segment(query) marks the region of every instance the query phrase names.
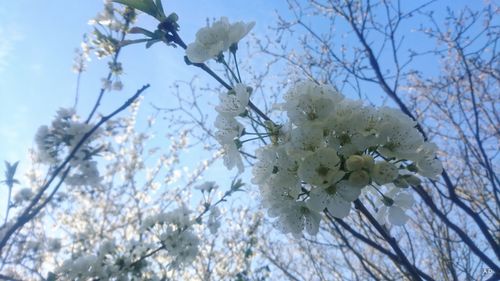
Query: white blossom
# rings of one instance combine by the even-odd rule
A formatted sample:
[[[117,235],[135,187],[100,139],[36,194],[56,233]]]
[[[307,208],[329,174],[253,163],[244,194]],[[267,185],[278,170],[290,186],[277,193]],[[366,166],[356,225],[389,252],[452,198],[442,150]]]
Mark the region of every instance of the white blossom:
[[[96,161],[76,161],[75,167],[78,168],[77,172],[67,176],[65,180],[66,184],[74,186],[81,186],[85,185],[92,186],[97,186],[100,184],[101,178],[99,174],[99,170],[98,170]]]
[[[210,212],[207,224],[207,226],[211,234],[216,234],[218,230],[221,225],[220,220],[221,213],[218,207],[215,206],[210,209]]]
[[[338,93],[333,87],[326,85],[318,85],[310,81],[306,81],[298,84],[289,91],[284,97],[286,102],[284,105],[284,109],[286,110],[291,122],[297,125],[315,123],[324,121],[331,114],[334,109],[336,104],[342,100],[343,96]]]
[[[405,211],[410,208],[414,204],[414,200],[412,196],[407,191],[402,191],[398,188],[394,188],[385,194],[381,201],[382,201],[383,205],[379,207],[375,217],[381,224],[385,224],[387,222],[394,225],[404,225],[409,218]]]
[[[337,182],[344,176],[344,172],[340,171],[338,165],[340,160],[335,150],[328,148],[321,148],[310,154],[301,161],[299,165],[298,174],[302,180],[312,185],[319,186],[329,186]]]
[[[417,152],[424,142],[423,136],[420,133],[415,127],[416,122],[406,115],[399,111],[388,107],[384,107],[380,109],[381,121],[377,128],[379,131],[379,137],[382,145],[379,149],[380,153],[386,157],[393,157],[403,159],[414,159],[417,154]]]
[[[217,112],[223,115],[229,115],[227,116],[235,117],[245,112],[245,109],[249,101],[249,93],[246,85],[240,84],[236,84],[232,90],[227,93],[220,93],[219,98],[221,103],[215,108]]]
[[[416,160],[416,164],[419,174],[432,179],[436,179],[436,177],[442,173],[443,167],[441,162],[436,157],[437,146],[432,143],[426,143],[422,145],[419,151],[419,154]]]
[[[52,252],[58,252],[61,248],[61,239],[57,238],[49,238],[47,242],[47,251]]]
[[[326,208],[334,217],[343,218],[349,214],[351,207],[351,202],[357,199],[361,193],[361,188],[359,187],[349,185],[346,181],[342,181],[326,188],[318,187],[312,189],[309,195],[310,197],[306,204],[313,210],[322,211]]]
[[[239,22],[231,24],[226,17],[222,17],[219,21],[214,22],[212,26],[201,28],[196,34],[196,38],[195,42],[188,45],[186,50],[186,54],[189,60],[194,63],[202,63],[217,56],[223,52],[229,49],[231,45],[238,43],[244,36],[248,34],[255,24],[255,22],[245,23]]]
[[[30,188],[22,188],[14,195],[14,199],[13,197],[15,203],[21,203],[25,201],[29,201],[34,195],[32,189]]]
[[[203,192],[211,192],[212,190],[217,188],[217,186],[215,182],[213,181],[208,181],[204,183],[196,186],[194,188]]]
[[[110,91],[112,88],[112,81],[106,78],[101,78],[101,88],[107,91]]]
[[[305,228],[307,232],[311,235],[315,235],[318,233],[321,216],[319,213],[308,208],[304,202],[295,202],[289,201],[288,204],[284,204],[282,208],[279,216],[275,224],[283,233],[291,233],[295,237],[300,239],[302,232]]]
[[[39,128],[35,136],[35,140],[37,147],[38,151],[37,156],[39,161],[43,163],[53,163],[57,162],[58,146],[57,140],[51,134],[48,126],[44,125]]]
[[[290,156],[298,160],[308,155],[308,154],[325,145],[322,127],[312,125],[310,126],[297,127],[291,130],[290,135],[290,139],[285,145]]]
[[[222,147],[223,151],[223,155],[224,165],[229,169],[237,167],[240,173],[244,171],[244,167],[242,159],[239,151],[238,140],[244,128],[242,124],[240,124],[233,116],[219,114],[216,118],[215,126],[218,130],[215,134],[216,139]]]
[[[113,90],[120,91],[123,89],[123,83],[120,81],[115,81],[112,86]]]
[[[267,146],[260,148],[256,151],[256,156],[258,160],[254,165],[252,171],[253,176],[252,183],[257,184],[263,184],[268,178],[272,176],[273,172],[278,172],[274,170],[277,169],[277,153],[274,147]]]
[[[227,145],[223,145],[223,162],[226,167],[231,170],[235,167],[237,168],[239,173],[242,173],[244,170],[244,165],[239,151],[236,145],[226,144]]]
[[[372,170],[371,175],[372,179],[377,183],[381,185],[392,182],[393,181],[398,177],[398,169],[394,164],[384,161],[379,161],[377,162],[376,162]]]

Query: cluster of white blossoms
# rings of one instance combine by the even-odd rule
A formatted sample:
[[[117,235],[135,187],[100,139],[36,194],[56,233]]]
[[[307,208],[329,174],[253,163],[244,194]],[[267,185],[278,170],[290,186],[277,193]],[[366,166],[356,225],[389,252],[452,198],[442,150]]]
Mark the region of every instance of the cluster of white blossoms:
[[[200,243],[199,237],[194,233],[191,226],[195,223],[190,218],[190,211],[187,207],[183,206],[166,213],[160,213],[145,219],[141,227],[141,230],[150,232],[159,240],[161,245],[168,253],[172,260],[169,266],[178,267],[190,263],[196,256],[198,252],[198,247]]]
[[[237,167],[240,173],[244,171],[244,166],[240,154],[239,149],[241,146],[239,139],[243,132],[244,126],[236,120],[236,117],[245,113],[249,100],[251,90],[246,86],[242,84],[237,84],[228,93],[223,93],[219,94],[220,104],[215,108],[218,113],[215,123],[215,127],[218,129],[215,135],[216,140],[220,143],[223,149],[224,153],[223,157],[225,166],[230,169]]]
[[[333,217],[344,218],[349,214],[352,202],[361,195],[363,188],[370,186],[377,191],[383,205],[379,211],[378,217],[382,219],[389,214],[389,223],[402,224],[408,219],[403,210],[410,207],[412,202],[408,197],[409,193],[399,191],[413,184],[419,184],[419,179],[416,174],[432,178],[441,173],[442,165],[436,158],[436,146],[426,142],[416,128],[416,122],[397,110],[385,107],[378,108],[363,106],[362,102],[346,99],[331,86],[316,84],[312,82],[303,82],[292,88],[284,97],[285,102],[279,106],[287,114],[289,121],[288,125],[279,128],[279,136],[275,137],[272,143],[257,150],[257,162],[254,166],[252,182],[260,187],[263,203],[272,217],[277,217],[276,224],[283,232],[300,236],[304,228],[312,235],[317,234],[321,217],[320,213],[326,209]],[[397,189],[385,195],[379,190],[382,185],[394,185]],[[268,128],[270,132],[275,132],[277,128]]]
[[[113,6],[113,4],[111,0],[104,0],[104,10],[97,15],[93,18],[88,21],[88,24],[93,26],[98,25],[103,26],[110,27],[110,29],[116,32],[118,32],[124,29],[125,28],[123,23],[116,17],[116,11]]]
[[[57,115],[50,126],[41,126],[38,130],[35,137],[37,148],[37,157],[39,162],[54,165],[59,164],[63,158],[76,149],[79,144],[86,134],[91,130],[93,126],[80,121],[73,108],[68,109],[62,108],[57,111]],[[100,132],[96,131],[85,139],[71,159],[70,163],[73,168],[73,172],[66,177],[66,183],[70,185],[96,185],[100,183],[100,178],[96,161],[92,160],[100,148],[93,145],[92,142],[100,137]]]
[[[19,190],[15,195],[13,199],[14,199],[14,203],[19,204],[25,201],[29,201],[34,195],[34,194],[31,188],[27,187]]]
[[[243,132],[244,126],[235,118],[245,114],[249,99],[251,89],[241,83],[237,83],[228,93],[222,93],[219,95],[220,103],[216,108],[218,114],[215,121],[215,126],[217,129],[215,136],[216,140],[221,144],[223,151],[224,165],[229,169],[236,167],[241,174],[244,170],[244,167],[240,152],[241,143],[239,139]],[[210,59],[219,57],[224,52],[230,49],[235,52],[237,44],[243,37],[247,35],[254,26],[255,22],[246,23],[242,22],[238,22],[231,24],[226,17],[221,17],[221,20],[215,22],[210,26],[202,28],[196,33],[196,40],[187,46],[186,51],[186,55],[190,62],[195,63],[202,63]]]
[[[211,234],[216,234],[221,225],[220,219],[221,215],[221,212],[217,206],[210,206],[210,203],[207,204],[209,205],[205,205],[205,209],[209,208],[210,212],[206,225],[209,230]],[[218,185],[213,181],[208,181],[194,187],[194,189],[200,190],[203,194],[208,194],[217,189]]]
[[[229,49],[233,44],[237,44],[244,36],[248,34],[255,24],[255,22],[246,23],[242,22],[238,22],[233,24],[229,23],[227,17],[222,17],[219,21],[214,22],[211,26],[200,29],[196,34],[196,38],[195,42],[188,45],[186,50],[186,54],[189,60],[194,63],[202,63],[210,59],[215,58],[225,51]]]
[[[57,276],[66,280],[160,280],[151,270],[147,257],[161,249],[157,254],[167,251],[169,267],[176,268],[191,263],[198,253],[199,239],[192,229],[194,221],[190,219],[190,211],[184,206],[168,212],[145,217],[139,229],[141,239],[118,243],[114,240],[105,240],[98,248],[95,254],[74,254],[74,258],[66,260],[56,271]]]
[[[120,34],[128,31],[128,24],[130,20],[133,20],[135,14],[116,10],[113,5],[112,1],[108,0],[104,0],[104,10],[101,12],[92,19],[88,21],[88,24],[94,27],[94,31],[90,39],[90,47],[98,58],[103,58],[110,55],[113,55],[119,47],[118,42],[121,41]]]
[[[95,254],[74,253],[75,258],[66,260],[61,266],[56,269],[55,273],[58,279],[71,280],[139,280],[144,275],[148,264],[144,259],[140,259],[154,246],[142,241],[131,241],[124,245],[119,245],[113,240],[105,240],[100,245]]]
[[[205,192],[209,193],[213,190],[214,190],[218,188],[218,185],[213,181],[208,181],[194,187],[194,189],[200,190],[201,192],[205,193]]]
[[[210,208],[210,214],[208,218],[207,225],[208,230],[209,228],[210,233],[215,235],[220,227],[221,225],[220,219],[221,215],[221,212],[219,208],[215,206],[214,206]]]

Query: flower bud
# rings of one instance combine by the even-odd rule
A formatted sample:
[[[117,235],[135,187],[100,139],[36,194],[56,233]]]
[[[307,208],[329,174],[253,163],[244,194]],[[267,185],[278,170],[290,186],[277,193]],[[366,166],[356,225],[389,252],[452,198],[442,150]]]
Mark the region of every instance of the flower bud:
[[[166,18],[169,20],[175,22],[177,22],[179,19],[178,15],[176,13],[172,13]]]
[[[363,187],[370,183],[370,177],[368,173],[366,171],[362,170],[358,170],[351,173],[349,177],[349,184],[356,187]]]
[[[354,171],[361,170],[363,167],[364,161],[363,157],[358,155],[351,155],[346,161],[346,167],[348,171]]]
[[[400,176],[397,178],[396,178],[393,182],[396,187],[401,188],[407,188],[409,187],[408,183],[405,179],[404,177]]]
[[[372,156],[368,155],[362,155],[363,161],[363,168],[368,171],[371,171],[373,168],[374,164],[374,160]]]
[[[421,184],[421,179],[414,175],[405,175],[404,177],[406,182],[410,185],[413,186],[417,186]]]

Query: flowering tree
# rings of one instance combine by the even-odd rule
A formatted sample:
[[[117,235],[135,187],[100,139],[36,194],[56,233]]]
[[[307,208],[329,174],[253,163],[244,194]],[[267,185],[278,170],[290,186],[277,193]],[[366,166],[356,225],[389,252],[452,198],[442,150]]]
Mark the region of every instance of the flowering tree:
[[[92,110],[84,119],[72,108],[60,109],[51,125],[40,127],[37,133],[29,188],[15,190],[17,164],[7,163],[4,183],[8,187],[7,210],[0,232],[1,278],[11,280],[30,279],[67,280],[261,280],[270,279],[315,280],[456,280],[480,277],[495,280],[500,272],[498,239],[494,232],[498,225],[498,181],[495,164],[498,136],[496,111],[498,80],[496,44],[498,29],[492,22],[496,7],[489,6],[480,12],[465,10],[458,16],[450,12],[447,19],[454,29],[443,31],[431,13],[426,13],[429,2],[405,12],[399,4],[385,1],[376,3],[353,1],[320,3],[312,0],[303,7],[297,2],[289,2],[295,18],[279,18],[277,41],[257,41],[260,53],[288,60],[292,79],[287,78],[287,90],[261,99],[265,83],[245,81],[237,45],[252,29],[256,23],[232,22],[223,17],[197,32],[195,42],[186,45],[180,34],[182,20],[173,12],[167,13],[159,0],[117,0],[105,2],[105,10],[91,22],[96,30],[83,46],[75,67],[80,76],[90,51],[110,59],[109,72]],[[194,83],[188,83],[191,99],[179,93],[184,89],[176,84],[179,108],[157,108],[157,114],[168,114],[173,127],[169,150],[151,145],[153,118],[143,133],[134,128],[141,97],[150,85],[145,85],[113,112],[100,116],[96,114],[107,91],[122,89],[120,50],[132,44],[145,44],[147,48],[156,43],[184,49],[186,66],[199,68],[218,84],[219,102],[213,109],[200,107]],[[421,31],[448,47],[443,51],[430,52],[442,56],[449,66],[436,77],[425,77],[419,69],[407,69],[415,57],[429,52],[410,50],[407,62],[402,63],[398,27],[415,13],[428,18],[434,25]],[[334,32],[320,34],[304,20],[304,13],[309,12],[332,21],[343,20],[359,44],[335,53]],[[215,181],[198,182],[206,169],[220,157],[228,170],[236,170],[239,174],[224,191]],[[180,172],[182,151],[190,146],[189,139],[195,139],[213,154],[189,171]],[[394,108],[363,96],[369,84],[376,84],[394,103]],[[293,40],[295,27],[305,30],[297,55],[279,40]],[[135,26],[136,11],[152,16],[159,24],[153,29]],[[471,37],[492,54],[488,61],[480,51],[469,52]],[[255,187],[264,214],[247,204]],[[390,53],[392,72],[383,73],[380,56]],[[477,35],[468,35],[469,29],[483,17],[487,24]],[[350,99],[346,85],[351,85],[361,99]],[[229,205],[229,197],[236,201],[243,197],[248,206]],[[206,110],[215,113],[213,129],[207,122]],[[368,38],[377,35],[383,44],[371,43]],[[246,180],[244,171],[250,167],[252,176]],[[246,195],[234,195],[246,186]],[[128,108],[129,116],[116,117]],[[52,223],[59,231],[46,229]],[[458,108],[450,99],[457,96]],[[480,187],[482,192],[475,191],[469,186]],[[381,12],[387,20],[377,20]],[[456,131],[443,132],[442,126]],[[223,68],[217,72],[212,64]],[[462,167],[452,166],[458,160]]]
[[[422,185],[411,184],[411,188],[418,194],[410,226],[389,230],[412,264],[424,269],[428,276],[420,275],[425,279],[450,280],[498,278],[498,236],[494,234],[498,225],[498,179],[494,174],[498,143],[495,109],[498,105],[498,73],[495,69],[498,62],[497,42],[498,38],[498,26],[494,24],[499,7],[486,3],[481,7],[452,7],[442,10],[432,1],[405,7],[398,2],[384,1],[288,1],[293,16],[281,16],[276,27],[276,35],[269,39],[259,41],[261,51],[289,63],[289,77],[299,73],[323,83],[332,83],[349,92],[373,103],[390,102],[418,122],[417,128],[426,139],[433,139],[439,147],[439,154],[445,168],[439,177]],[[350,250],[343,266],[359,271],[351,277],[355,280],[376,279],[397,279],[397,271],[385,262],[374,257],[377,253],[387,257],[387,253],[380,245],[388,245],[387,241],[381,241],[379,231],[356,219],[346,224],[338,220],[331,222],[332,242],[343,241]],[[326,30],[319,30],[316,22],[331,23]],[[281,44],[296,40],[300,47],[289,48],[294,44]],[[434,70],[430,67],[439,60],[442,64]],[[358,238],[362,243],[353,243],[350,238]]]

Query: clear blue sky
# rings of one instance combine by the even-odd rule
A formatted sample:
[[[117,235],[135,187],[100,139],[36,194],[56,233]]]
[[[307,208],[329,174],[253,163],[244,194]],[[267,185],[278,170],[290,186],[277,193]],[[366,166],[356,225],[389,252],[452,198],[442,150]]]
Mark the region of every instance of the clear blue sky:
[[[84,33],[92,31],[87,21],[102,10],[102,0],[77,1],[57,0],[44,1],[19,0],[0,2],[0,98],[2,106],[0,113],[0,159],[12,162],[21,160],[20,169],[24,170],[28,164],[26,156],[28,149],[34,145],[33,138],[38,126],[50,123],[58,107],[69,107],[73,104],[76,82],[76,74],[72,72],[74,49],[78,47]],[[126,88],[121,92],[110,92],[101,111],[105,113],[117,106],[143,84],[149,83],[153,86],[147,91],[144,104],[157,101],[162,102],[171,83],[175,80],[190,80],[194,74],[202,74],[186,66],[182,60],[183,52],[179,49],[168,48],[163,45],[158,44],[146,52],[143,46],[134,46],[125,50],[120,57],[124,63],[125,73],[122,78]],[[180,16],[181,32],[186,42],[192,42],[197,29],[204,26],[207,18],[217,18],[227,15],[231,20],[258,21],[254,32],[263,32],[274,17],[274,10],[286,7],[276,1],[257,0],[250,5],[242,5],[243,1],[203,0],[201,1],[164,1],[164,6],[167,13],[174,11]],[[106,75],[106,60],[97,61],[94,57],[88,70],[82,78],[78,111],[83,115],[87,114],[90,104],[95,98],[101,85],[100,78]],[[143,14],[139,19],[138,25],[153,28],[157,25]]]
[[[33,138],[38,126],[49,123],[59,107],[70,107],[73,103],[76,81],[76,75],[71,71],[74,55],[74,49],[79,46],[83,34],[92,30],[87,21],[102,10],[102,0],[69,1],[65,0],[35,1],[31,0],[18,0],[0,2],[0,98],[2,107],[0,113],[0,160],[14,161],[21,160],[20,169],[25,170],[28,163],[26,159],[27,150],[34,145]],[[206,75],[186,66],[182,60],[183,52],[179,49],[167,48],[158,44],[146,52],[143,46],[134,46],[125,50],[121,57],[124,63],[125,73],[122,78],[125,83],[125,89],[121,92],[111,92],[104,103],[104,114],[114,108],[144,84],[149,83],[153,86],[147,91],[144,104],[151,102],[160,103],[164,101],[168,88],[174,80],[190,80],[193,75],[198,74],[202,79],[211,80]],[[180,16],[181,33],[186,42],[191,42],[198,28],[204,26],[207,18],[229,17],[231,21],[257,21],[254,33],[263,34],[267,27],[275,22],[274,9],[284,13],[287,9],[286,1],[255,0],[251,1],[203,0],[190,1],[171,0],[163,2],[167,13],[174,11]],[[98,61],[94,59],[82,79],[81,100],[78,111],[85,116],[91,103],[96,97],[101,84],[99,79],[106,74],[106,61]],[[147,17],[142,15],[138,25],[153,28],[156,24]],[[458,1],[440,1],[435,7],[453,4]],[[459,3],[471,3],[463,0]]]

